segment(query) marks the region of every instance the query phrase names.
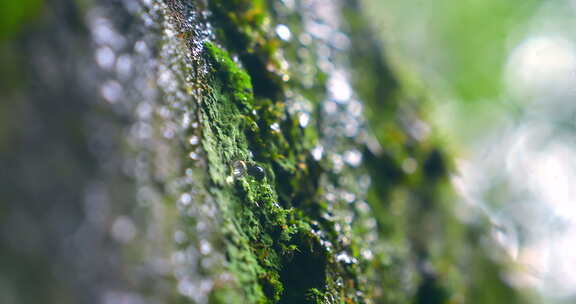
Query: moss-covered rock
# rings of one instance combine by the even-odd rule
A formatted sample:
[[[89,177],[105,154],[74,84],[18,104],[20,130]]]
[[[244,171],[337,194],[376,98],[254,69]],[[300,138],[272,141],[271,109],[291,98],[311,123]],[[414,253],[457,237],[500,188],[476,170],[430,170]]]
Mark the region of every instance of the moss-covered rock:
[[[46,224],[39,220],[39,231],[54,229],[63,255],[56,261],[72,270],[58,272],[63,286],[49,285],[50,261],[30,258],[43,268],[41,296],[28,295],[26,302],[35,303],[53,291],[53,303],[78,303],[86,298],[135,299],[148,303],[368,303],[520,303],[520,294],[506,283],[501,274],[504,267],[481,244],[488,226],[481,220],[463,225],[453,213],[454,201],[449,189],[450,153],[426,123],[422,108],[426,93],[406,84],[401,75],[387,61],[356,0],[326,1],[176,0],[108,3],[62,0],[54,9],[65,8],[76,23],[54,26],[56,32],[87,27],[90,39],[78,39],[78,48],[65,54],[84,54],[72,74],[65,65],[55,68],[67,82],[64,86],[51,74],[36,73],[35,63],[58,62],[58,52],[36,54],[27,68],[48,88],[74,88],[73,97],[90,101],[73,104],[80,114],[60,120],[54,132],[27,137],[33,143],[56,132],[61,143],[46,161],[52,171],[70,174],[53,182],[49,173],[40,175],[48,186],[34,190],[32,197],[57,197],[48,192],[69,180],[75,189],[65,208],[49,211],[79,210],[61,223],[79,222],[73,233],[61,228],[53,218]],[[86,260],[102,262],[106,258],[83,248],[85,235],[104,243],[110,238],[118,248],[109,251],[108,277],[127,277],[101,287],[99,263],[89,264]],[[55,99],[61,107],[49,111],[61,116],[69,90],[54,89],[30,104],[42,110]],[[106,205],[94,218],[78,221],[79,214],[93,210],[84,199]],[[78,296],[83,291],[72,283],[78,268],[88,277],[81,287],[90,286],[89,296]],[[74,157],[57,159],[58,151],[75,151]],[[93,83],[80,82],[84,73],[93,73]],[[19,252],[10,247],[6,252],[12,260]],[[98,66],[86,69],[95,56]],[[36,155],[23,158],[27,164],[36,159]],[[60,42],[59,46],[73,47],[77,44]],[[70,169],[72,161],[85,165]],[[36,90],[22,90],[22,97]],[[9,275],[20,274],[12,267]],[[20,210],[12,205],[7,210]]]

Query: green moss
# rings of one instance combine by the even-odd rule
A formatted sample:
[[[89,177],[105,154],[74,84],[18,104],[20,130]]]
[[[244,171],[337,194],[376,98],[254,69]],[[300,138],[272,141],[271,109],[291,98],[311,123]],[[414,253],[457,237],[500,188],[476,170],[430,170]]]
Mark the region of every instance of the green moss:
[[[306,300],[313,304],[319,304],[324,302],[325,298],[325,297],[324,293],[315,288],[310,288],[312,289],[307,290],[306,295]]]
[[[266,2],[261,0],[256,1],[242,0],[216,0],[209,3],[213,16],[212,21],[222,29],[217,32],[219,38],[225,45],[238,54],[246,69],[252,77],[254,89],[258,96],[267,97],[274,100],[282,98],[282,88],[283,84],[282,77],[285,72],[282,68],[281,60],[277,57],[279,42],[270,32],[270,18]]]
[[[317,106],[325,96],[326,75],[320,72],[315,75],[316,87],[305,89],[299,86],[300,79],[284,83],[279,62],[279,43],[270,30],[271,11],[263,1],[233,0],[210,0],[211,20],[219,29],[216,34],[219,44],[208,42],[203,44],[208,73],[198,105],[202,134],[202,147],[206,155],[209,178],[206,184],[219,207],[228,271],[235,280],[230,286],[214,288],[211,300],[215,303],[364,303],[369,300],[396,303],[410,303],[416,294],[425,298],[428,286],[441,291],[440,300],[454,299],[457,288],[445,282],[447,276],[453,281],[463,281],[454,265],[456,253],[437,244],[455,244],[462,241],[462,228],[450,214],[449,205],[440,199],[445,191],[449,167],[445,154],[432,139],[415,140],[410,134],[408,127],[399,122],[398,116],[405,112],[419,118],[418,99],[409,98],[405,86],[397,79],[373,40],[357,41],[371,36],[355,8],[344,8],[352,35],[351,63],[356,90],[367,106],[366,117],[381,148],[378,152],[364,146],[365,171],[331,173],[329,164],[311,159],[310,149],[317,144],[319,128],[302,128],[285,108],[286,92],[291,89],[308,98]],[[365,215],[354,214],[354,223],[338,223],[332,212],[358,212],[352,207],[339,205],[323,200],[322,179],[333,179],[332,183],[336,185],[346,179],[357,178],[361,172],[370,175],[372,183],[367,199],[373,213]],[[380,238],[370,260],[362,258],[363,238],[372,230],[361,224],[375,222]],[[231,164],[238,160],[263,168],[266,173],[261,179],[252,174],[232,178]],[[412,174],[403,169],[403,162],[409,158],[415,160],[419,167]],[[414,277],[413,290],[407,290],[400,278]],[[429,262],[436,268],[427,274],[420,265]],[[423,238],[419,232],[424,229],[435,229],[429,238]],[[290,60],[296,62],[297,51],[293,50]],[[315,63],[313,58],[303,64],[313,67]]]
[[[233,61],[227,52],[219,48],[210,42],[206,42],[205,46],[209,60],[210,59],[216,70],[217,75],[220,79],[223,86],[232,101],[236,103],[240,110],[246,115],[252,107],[254,96],[250,76]]]
[[[335,259],[335,252],[347,251],[357,260],[361,258],[354,241],[349,245],[340,244],[335,222],[324,217],[328,205],[322,201],[319,180],[324,168],[311,158],[309,150],[317,144],[318,132],[314,128],[302,129],[297,120],[286,112],[282,99],[285,84],[276,81],[278,74],[265,72],[274,66],[274,39],[270,39],[263,29],[264,24],[241,19],[248,16],[253,8],[247,2],[213,1],[215,15],[226,30],[222,35],[226,45],[239,56],[242,67],[228,53],[212,43],[204,43],[210,69],[210,88],[201,104],[201,120],[203,124],[203,147],[207,154],[210,176],[213,183],[212,192],[217,199],[224,219],[230,223],[223,225],[230,240],[227,248],[228,268],[238,280],[247,301],[252,303],[328,303],[338,298],[359,303],[363,302],[361,294],[357,297],[356,292],[364,289],[358,278],[360,269],[354,264],[345,265]],[[247,175],[231,181],[230,164],[237,159],[265,168],[267,175],[261,180]],[[274,84],[265,90],[254,88],[255,83]],[[239,10],[223,12],[224,7],[230,9],[231,5]]]
[[[296,123],[278,124],[283,120],[289,120],[281,104],[273,102],[269,99],[255,97],[248,74],[232,60],[228,53],[211,43],[206,43],[205,47],[211,70],[211,86],[201,104],[200,115],[202,123],[202,142],[208,161],[208,170],[212,184],[211,191],[217,201],[224,221],[223,230],[229,240],[226,251],[229,263],[227,267],[236,278],[247,303],[292,303],[286,300],[294,297],[303,299],[308,288],[324,289],[326,272],[328,258],[318,238],[307,223],[308,219],[298,210],[290,207],[292,202],[280,198],[278,192],[277,175],[290,178],[305,179],[305,170],[298,168],[298,156],[306,148],[294,138],[287,139],[284,130],[298,127]],[[268,171],[263,180],[250,175],[232,179],[230,165],[236,160],[244,160],[251,166],[258,165]],[[295,279],[294,272],[307,268],[315,269],[310,280]],[[250,160],[250,151],[258,161]],[[298,134],[290,130],[289,135]],[[298,143],[291,146],[288,141]],[[214,299],[220,299],[219,295],[214,295]],[[271,128],[274,123],[279,127]]]

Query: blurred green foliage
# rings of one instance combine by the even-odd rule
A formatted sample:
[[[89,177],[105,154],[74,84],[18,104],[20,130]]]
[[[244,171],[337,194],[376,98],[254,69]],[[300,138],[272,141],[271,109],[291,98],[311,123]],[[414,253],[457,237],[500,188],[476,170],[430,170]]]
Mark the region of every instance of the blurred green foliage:
[[[393,0],[389,1],[367,0],[367,5],[375,7],[374,12],[380,12],[375,18],[380,22],[385,22],[383,37],[402,53],[420,69],[424,69],[424,76],[439,78],[430,80],[432,85],[439,81],[444,82],[443,86],[453,91],[460,100],[468,104],[498,97],[503,87],[501,71],[507,57],[511,34],[523,28],[540,4],[540,0],[505,1],[501,0],[459,0],[413,1]]]
[[[433,21],[431,30],[439,34],[437,46],[445,56],[444,60],[449,62],[446,75],[458,95],[466,102],[472,102],[495,97],[499,94],[502,89],[501,69],[508,55],[507,44],[511,32],[523,24],[532,14],[538,0],[516,1],[485,0],[453,1],[449,0],[441,0],[433,8]]]
[[[0,0],[0,41],[9,38],[18,32],[22,27],[22,26],[31,21],[34,16],[38,13],[43,4],[43,0]]]
[[[398,71],[410,80],[416,79],[419,86],[427,91],[424,95],[431,96],[430,117],[442,137],[459,145],[473,142],[513,115],[510,111],[516,110],[507,97],[507,88],[504,79],[504,71],[511,51],[526,35],[535,16],[545,2],[541,0],[438,0],[434,1],[372,0],[362,0],[368,12],[376,23],[389,58]],[[412,78],[411,73],[417,74]]]

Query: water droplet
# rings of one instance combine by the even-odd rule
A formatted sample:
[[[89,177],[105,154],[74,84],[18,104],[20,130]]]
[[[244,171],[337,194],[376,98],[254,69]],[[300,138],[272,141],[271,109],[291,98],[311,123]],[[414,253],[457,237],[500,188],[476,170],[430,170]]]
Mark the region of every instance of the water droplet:
[[[125,243],[132,241],[136,235],[137,231],[135,226],[132,220],[128,217],[124,216],[120,216],[113,222],[111,233],[113,238],[118,242]]]
[[[252,165],[248,167],[248,174],[258,180],[263,180],[266,175],[265,170],[261,167],[256,165]]]
[[[182,231],[181,230],[177,230],[174,234],[174,238],[175,242],[179,244],[183,244],[186,240],[187,239],[185,233]]]
[[[285,41],[289,41],[291,38],[291,32],[289,28],[286,25],[280,24],[278,26],[277,24],[275,31],[279,38]]]
[[[176,264],[184,264],[188,259],[184,251],[177,251],[173,253],[171,257],[172,262]]]
[[[193,151],[194,152],[190,152],[189,154],[189,157],[193,160],[198,160],[199,158],[199,154]]]
[[[335,101],[341,103],[346,103],[352,96],[353,92],[351,87],[347,79],[346,74],[342,71],[335,71],[331,76],[328,82],[328,89],[330,94]]]
[[[361,250],[361,255],[367,260],[371,260],[373,258],[373,254],[371,250],[366,248],[365,248]]]
[[[309,114],[305,112],[300,112],[298,116],[299,120],[299,125],[303,128],[307,126],[309,124],[310,120],[310,116]]]
[[[190,137],[189,142],[192,145],[197,145],[199,142],[199,137],[195,135],[194,135]]]
[[[359,165],[361,163],[362,159],[362,154],[357,150],[349,150],[344,153],[344,159],[350,166],[355,167]]]
[[[182,116],[181,123],[182,128],[187,128],[190,124],[191,120],[192,120],[189,114],[190,113],[186,113]]]
[[[300,43],[302,43],[304,45],[308,45],[312,42],[312,38],[308,33],[304,33],[299,36]]]
[[[134,48],[137,53],[143,54],[147,54],[149,51],[149,49],[145,41],[140,40],[135,43]]]
[[[115,62],[115,55],[113,51],[110,47],[102,47],[98,49],[97,49],[95,53],[96,60],[99,66],[105,69],[110,69],[114,66]]]
[[[185,206],[189,204],[190,204],[192,198],[190,194],[186,193],[183,193],[180,197],[180,202]]]
[[[196,292],[197,292],[195,287],[189,280],[183,279],[178,282],[177,289],[179,293],[185,296],[190,296],[190,297]]]
[[[107,81],[101,86],[100,91],[101,94],[104,99],[110,103],[114,103],[118,101],[122,96],[123,94],[123,90],[121,86],[118,82],[114,81]]]
[[[342,199],[349,203],[353,203],[355,201],[356,197],[353,193],[345,191],[341,194]]]
[[[332,202],[336,199],[336,197],[334,193],[330,192],[328,193],[326,193],[325,198],[327,201]]]
[[[166,138],[171,139],[169,138],[173,138],[176,130],[170,126],[164,126],[162,131],[162,135]],[[190,156],[192,159],[196,159],[197,155],[193,157],[192,155]]]
[[[234,177],[239,178],[243,176],[246,172],[247,168],[245,162],[240,160],[236,161],[232,164],[232,173]]]
[[[211,244],[206,240],[202,239],[204,240],[200,240],[200,252],[205,255],[207,255],[211,252],[212,248]]]
[[[319,145],[314,148],[313,148],[311,152],[313,157],[316,161],[319,161],[323,156],[324,150],[323,146]]]
[[[270,126],[270,130],[271,129],[275,131],[278,132],[280,131],[280,127],[278,123],[274,123]]]
[[[132,69],[132,58],[128,55],[121,55],[118,59],[116,65],[116,70],[118,74],[122,77],[127,78],[129,77]]]
[[[192,177],[194,172],[193,171],[191,168],[187,168],[185,171],[185,175],[188,177]]]
[[[331,154],[331,158],[333,166],[334,172],[338,173],[339,172],[342,170],[344,163],[341,156],[337,154],[333,154],[332,156]]]
[[[406,158],[402,163],[402,168],[406,173],[411,174],[415,172],[417,168],[417,162],[412,158]]]
[[[339,262],[341,262],[349,265],[357,262],[355,258],[353,257],[352,257],[345,252],[341,252],[336,256],[336,260]]]

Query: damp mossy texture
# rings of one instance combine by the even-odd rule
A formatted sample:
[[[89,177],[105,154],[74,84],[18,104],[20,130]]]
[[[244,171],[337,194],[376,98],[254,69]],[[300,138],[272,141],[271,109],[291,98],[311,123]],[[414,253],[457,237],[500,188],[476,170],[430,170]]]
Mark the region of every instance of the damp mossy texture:
[[[194,62],[189,73],[195,77],[190,103],[194,103],[199,124],[201,156],[206,164],[195,169],[205,172],[204,178],[195,181],[217,205],[220,239],[210,240],[212,250],[221,252],[225,258],[223,267],[200,275],[213,280],[207,297],[213,303],[525,303],[522,294],[505,281],[506,263],[497,258],[501,253],[484,245],[489,226],[481,219],[463,223],[454,216],[454,202],[448,181],[451,168],[450,155],[432,132],[422,112],[425,92],[406,86],[388,62],[357,1],[272,1],[220,0],[200,1],[166,0],[168,14],[174,16],[179,36]],[[212,34],[201,37],[193,30],[198,27],[208,28]],[[360,113],[357,119],[341,125],[352,112]],[[226,272],[226,280],[216,277]]]

